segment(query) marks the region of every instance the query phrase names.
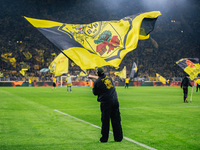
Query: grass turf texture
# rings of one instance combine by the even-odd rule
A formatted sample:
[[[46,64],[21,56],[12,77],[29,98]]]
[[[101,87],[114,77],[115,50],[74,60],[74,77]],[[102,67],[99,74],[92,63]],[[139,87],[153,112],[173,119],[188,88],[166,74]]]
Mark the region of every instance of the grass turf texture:
[[[99,104],[92,92],[92,87],[72,87],[74,93],[66,93],[66,87],[59,87],[55,90],[52,90],[51,87],[0,87],[0,150],[16,150],[21,149],[25,150],[46,149],[51,150],[60,149],[58,150],[67,149],[93,149],[120,150],[124,149],[143,150],[147,149],[124,139],[121,143],[114,142],[112,133],[110,135],[108,143],[97,143],[101,136],[100,129],[94,127],[62,114],[55,111],[55,109],[98,126],[101,126]],[[159,150],[200,150],[200,92],[196,93],[194,88],[193,99],[192,103],[183,103],[183,91],[178,87],[129,87],[127,90],[122,87],[117,87],[117,91],[119,100],[124,136]],[[190,98],[191,93],[191,88],[189,88],[188,98]]]

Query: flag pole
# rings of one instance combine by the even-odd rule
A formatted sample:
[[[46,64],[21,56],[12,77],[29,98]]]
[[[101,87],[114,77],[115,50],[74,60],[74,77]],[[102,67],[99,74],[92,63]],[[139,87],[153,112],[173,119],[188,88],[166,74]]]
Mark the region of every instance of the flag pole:
[[[192,98],[193,90],[193,85],[192,87],[190,100],[190,104],[192,102]]]

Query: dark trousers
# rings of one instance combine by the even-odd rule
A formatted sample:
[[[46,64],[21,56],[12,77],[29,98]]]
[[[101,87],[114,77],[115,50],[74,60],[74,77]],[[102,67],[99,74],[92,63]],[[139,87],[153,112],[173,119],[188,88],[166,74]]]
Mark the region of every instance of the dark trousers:
[[[183,87],[184,98],[184,102],[187,102],[188,89],[188,87],[184,88]]]
[[[198,92],[198,88],[200,92],[200,85],[198,83],[196,87],[196,92]]]
[[[125,83],[125,89],[127,87],[128,89],[129,83]]]
[[[112,102],[114,101],[108,101],[110,102],[102,103],[101,104],[101,116],[102,126],[101,130],[102,138],[100,140],[105,142],[107,141],[109,136],[110,120],[112,125],[114,138],[115,141],[121,141],[123,138],[123,136],[121,124],[121,119],[119,109],[119,105],[118,101]]]

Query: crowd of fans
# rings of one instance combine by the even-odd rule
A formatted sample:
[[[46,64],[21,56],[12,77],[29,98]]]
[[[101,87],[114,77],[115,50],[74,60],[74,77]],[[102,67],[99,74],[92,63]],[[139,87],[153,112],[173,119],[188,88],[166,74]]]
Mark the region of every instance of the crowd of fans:
[[[118,20],[128,15],[131,15],[131,9],[124,3],[120,6],[124,9],[119,9],[117,13],[114,9],[112,5],[94,4],[96,2],[87,0],[85,2],[81,2],[81,0],[69,1],[66,5],[64,0],[57,3],[53,0],[38,1],[36,0],[23,0],[19,1],[13,1],[12,5],[8,5],[8,2],[3,2],[2,9],[6,9],[7,11],[0,14],[1,33],[0,36],[0,55],[7,53],[12,53],[12,57],[16,58],[16,67],[4,61],[1,56],[0,63],[0,72],[4,74],[4,77],[17,78],[24,78],[20,73],[22,63],[27,65],[30,69],[26,72],[28,76],[36,76],[48,80],[52,77],[50,73],[40,73],[39,70],[43,68],[47,68],[56,55],[60,53],[57,47],[56,47],[51,43],[35,28],[26,21],[22,16],[26,15],[26,16],[34,18],[50,20],[69,23],[78,24],[84,23],[84,24],[102,20]],[[189,22],[190,14],[183,15],[178,12],[173,15],[180,20],[172,23],[170,16],[166,17],[159,17],[154,30],[151,34],[151,38],[143,41],[139,41],[137,48],[126,55],[122,61],[118,69],[111,67],[107,67],[107,70],[114,71],[121,71],[125,65],[127,68],[127,73],[129,75],[133,62],[136,62],[138,69],[138,77],[155,77],[156,72],[167,78],[180,77],[184,75],[184,71],[180,67],[176,65],[176,61],[182,58],[200,58],[200,45],[195,33],[191,28],[200,21],[196,19],[194,23]],[[70,61],[69,68],[69,74],[78,75],[81,71],[79,67],[75,65]],[[24,56],[23,52],[30,52],[32,56],[29,60]],[[141,12],[139,4],[134,3],[135,10],[133,11]],[[43,55],[39,55],[38,49],[43,51]]]

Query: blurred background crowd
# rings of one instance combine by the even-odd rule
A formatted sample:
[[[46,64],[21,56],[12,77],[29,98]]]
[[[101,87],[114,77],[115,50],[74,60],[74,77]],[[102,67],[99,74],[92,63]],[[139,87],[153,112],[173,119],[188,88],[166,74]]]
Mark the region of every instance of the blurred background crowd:
[[[40,73],[39,69],[47,68],[56,56],[61,52],[50,42],[35,28],[22,17],[25,16],[40,19],[49,20],[71,24],[85,24],[97,21],[118,20],[130,15],[150,11],[161,11],[162,15],[158,19],[156,23],[155,28],[149,39],[138,42],[138,47],[126,55],[118,68],[106,67],[106,70],[111,71],[121,71],[125,65],[127,69],[127,73],[130,73],[133,62],[136,62],[138,69],[138,77],[142,78],[155,77],[157,72],[158,73],[167,78],[182,77],[185,73],[180,67],[176,65],[176,61],[182,58],[200,58],[200,41],[199,36],[200,32],[199,28],[200,24],[200,6],[198,0],[169,1],[165,0],[160,1],[156,0],[150,3],[149,0],[142,0],[138,1],[134,0],[83,0],[67,0],[69,1],[61,0],[58,1],[54,0],[9,0],[0,2],[0,73],[7,79],[19,80],[24,77],[19,72],[23,66],[28,68],[27,75],[30,76],[40,77],[41,80],[50,80],[52,74],[48,73]],[[69,73],[73,75],[77,75],[81,72],[80,68],[70,61],[69,64]]]

